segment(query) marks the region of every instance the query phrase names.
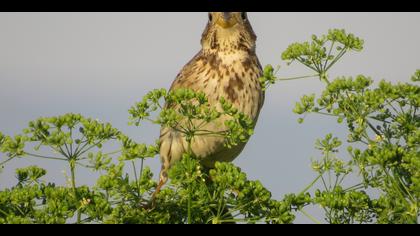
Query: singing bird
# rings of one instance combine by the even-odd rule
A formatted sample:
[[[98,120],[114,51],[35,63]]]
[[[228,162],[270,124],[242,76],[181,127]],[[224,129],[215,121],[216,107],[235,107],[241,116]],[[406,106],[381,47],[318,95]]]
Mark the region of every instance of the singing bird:
[[[264,102],[264,93],[258,79],[262,76],[262,68],[256,54],[256,36],[245,12],[210,12],[208,16],[208,22],[201,39],[202,48],[195,57],[185,65],[172,84],[170,91],[183,88],[205,93],[211,106],[220,107],[220,98],[224,98],[235,106],[239,111],[244,113],[256,122]],[[206,136],[196,136],[191,143],[191,149],[195,156],[200,159],[203,165],[209,168],[213,168],[216,161],[225,162],[233,161],[245,147],[245,142],[228,149],[224,144],[224,137]],[[162,164],[157,192],[168,180],[168,171],[174,163],[180,160],[183,154],[187,151],[188,145],[183,134],[169,127],[162,127],[160,135],[160,156]],[[208,124],[204,129],[216,132],[225,130],[224,121],[229,117],[223,116]]]

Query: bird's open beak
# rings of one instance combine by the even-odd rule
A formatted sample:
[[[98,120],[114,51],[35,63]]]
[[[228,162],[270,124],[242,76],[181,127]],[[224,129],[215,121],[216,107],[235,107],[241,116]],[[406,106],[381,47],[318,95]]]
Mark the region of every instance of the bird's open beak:
[[[219,17],[218,21],[217,19],[217,24],[223,28],[230,28],[237,24],[238,22],[236,18],[232,16],[230,12],[223,12],[222,15],[222,17]]]

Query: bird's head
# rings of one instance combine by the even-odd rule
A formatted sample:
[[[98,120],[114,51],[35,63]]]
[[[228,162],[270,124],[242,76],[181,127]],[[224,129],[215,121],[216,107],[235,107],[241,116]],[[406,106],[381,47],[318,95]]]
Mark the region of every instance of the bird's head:
[[[233,50],[255,51],[256,36],[251,26],[246,12],[210,12],[208,15],[209,19],[205,30],[202,36],[201,44],[202,44],[204,50],[228,51]]]

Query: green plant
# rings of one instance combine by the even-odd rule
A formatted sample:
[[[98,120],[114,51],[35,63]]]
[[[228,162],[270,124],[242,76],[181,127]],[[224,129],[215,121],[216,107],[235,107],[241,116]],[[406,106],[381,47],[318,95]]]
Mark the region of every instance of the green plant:
[[[41,118],[30,123],[23,133],[12,137],[0,133],[0,167],[17,158],[41,158],[65,163],[70,172],[67,186],[60,186],[42,181],[47,171],[34,165],[16,170],[17,184],[10,188],[0,189],[0,223],[237,223],[294,223],[296,212],[301,212],[315,222],[321,222],[307,213],[305,208],[312,205],[319,206],[325,211],[325,220],[329,223],[418,223],[420,190],[420,130],[420,117],[418,110],[420,99],[420,86],[408,83],[392,84],[383,80],[375,87],[371,78],[361,75],[352,78],[340,77],[332,80],[327,73],[347,52],[363,50],[363,40],[342,30],[330,30],[326,36],[313,36],[311,42],[294,43],[281,55],[288,65],[299,63],[312,71],[313,75],[284,78],[277,76],[280,70],[267,65],[260,83],[267,89],[279,81],[316,78],[325,83],[325,90],[319,95],[306,95],[296,104],[294,112],[302,116],[298,121],[302,123],[309,114],[325,115],[348,127],[347,158],[340,158],[343,142],[330,133],[314,145],[322,154],[321,159],[312,161],[312,168],[318,176],[298,194],[286,194],[282,200],[273,199],[270,192],[258,181],[252,181],[237,167],[230,163],[217,163],[214,169],[205,169],[189,149],[181,161],[171,168],[169,175],[171,181],[166,186],[156,197],[155,204],[151,204],[152,195],[157,186],[151,170],[145,165],[145,161],[156,156],[159,150],[159,143],[152,145],[138,143],[110,125],[78,114],[67,114],[57,117]],[[224,137],[229,147],[248,140],[253,132],[254,123],[222,98],[219,110],[209,105],[204,94],[182,89],[169,93],[163,89],[152,91],[129,110],[131,124],[138,126],[147,120],[157,125],[175,128],[186,136],[188,144],[198,135],[216,135]],[[78,168],[84,168],[101,174],[93,187],[77,185]],[[207,131],[202,127],[221,116],[229,117],[226,130],[216,133]],[[359,182],[348,187],[345,180],[350,177],[356,178]],[[412,77],[413,82],[420,81],[420,69]],[[118,150],[108,150],[116,145]],[[316,189],[318,182],[322,187]]]
[[[288,60],[289,64],[298,62],[315,72],[317,77],[326,84],[326,88],[318,98],[315,94],[303,96],[295,107],[294,112],[304,116],[298,120],[301,124],[308,114],[317,114],[335,118],[339,124],[345,123],[348,129],[347,148],[350,157],[348,162],[337,157],[338,149],[343,143],[336,138],[332,138],[332,134],[328,134],[325,139],[317,141],[316,146],[323,154],[320,161],[313,161],[313,169],[320,175],[315,181],[321,181],[325,189],[317,189],[310,203],[319,205],[325,210],[327,223],[371,223],[418,223],[420,191],[419,186],[419,171],[420,167],[419,138],[420,116],[418,109],[420,104],[420,86],[408,83],[392,84],[383,80],[374,88],[373,80],[360,74],[354,78],[339,77],[331,81],[327,73],[347,51],[360,51],[363,47],[363,41],[351,34],[346,34],[344,30],[331,30],[327,35],[320,37],[312,36],[312,42],[298,43],[292,44],[282,55],[284,60]],[[272,67],[268,66],[262,82],[268,86],[283,78],[277,78]],[[343,187],[343,180],[351,174],[357,174],[361,182],[353,186]],[[419,70],[412,77],[413,82],[419,81]],[[379,197],[374,199],[370,193],[379,192]]]

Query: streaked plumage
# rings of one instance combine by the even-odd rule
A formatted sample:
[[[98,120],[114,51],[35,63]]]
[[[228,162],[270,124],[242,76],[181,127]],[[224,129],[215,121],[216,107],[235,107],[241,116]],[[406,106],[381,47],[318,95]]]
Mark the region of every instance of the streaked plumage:
[[[210,103],[220,108],[219,99],[223,96],[242,112],[252,118],[256,123],[264,101],[264,95],[258,79],[262,76],[262,69],[255,52],[256,37],[245,13],[237,12],[214,12],[209,14],[209,21],[201,39],[202,48],[194,58],[185,65],[174,81],[170,89],[186,88],[206,93]],[[230,149],[224,146],[224,141],[223,137],[199,136],[193,139],[191,146],[194,153],[206,167],[212,168],[216,161],[233,161],[245,147],[245,143],[241,144]],[[180,160],[182,154],[186,152],[188,146],[182,134],[170,128],[163,127],[161,131],[160,142],[160,153],[162,165],[158,190],[167,180],[167,170],[176,162]],[[224,123],[227,117],[222,117],[205,127],[206,130],[217,131],[225,130]]]

